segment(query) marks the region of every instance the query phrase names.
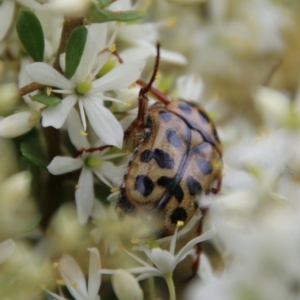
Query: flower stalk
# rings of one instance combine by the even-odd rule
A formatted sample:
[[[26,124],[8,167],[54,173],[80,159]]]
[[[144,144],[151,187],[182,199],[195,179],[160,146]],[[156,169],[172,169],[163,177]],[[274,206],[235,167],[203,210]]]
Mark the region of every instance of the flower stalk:
[[[167,284],[169,292],[169,297],[170,295],[169,299],[172,300],[176,300],[175,285],[174,287],[173,276],[172,278],[173,273],[169,273],[164,275],[164,278]]]

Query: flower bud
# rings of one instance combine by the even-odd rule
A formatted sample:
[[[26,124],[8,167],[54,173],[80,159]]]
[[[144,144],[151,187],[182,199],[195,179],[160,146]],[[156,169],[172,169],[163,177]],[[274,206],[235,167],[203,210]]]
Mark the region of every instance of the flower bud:
[[[122,101],[122,103],[115,102],[114,101],[112,107],[109,109],[113,112],[120,112],[118,113],[126,112],[133,109],[137,107],[138,103],[138,97],[140,89],[141,88],[135,87],[131,87],[133,88],[129,88],[120,90],[116,96],[116,98]]]
[[[4,262],[12,255],[14,251],[16,246],[13,240],[12,239],[8,239],[1,243],[0,244],[0,264]]]
[[[8,83],[0,85],[0,111],[8,109],[14,106],[18,100],[18,88],[16,84],[14,83]]]
[[[4,118],[0,121],[0,137],[7,138],[14,138],[21,135],[26,133],[29,131],[39,122],[40,118],[40,114],[36,112],[32,111],[25,111],[17,113]]]
[[[257,108],[263,116],[267,125],[270,126],[281,126],[288,117],[290,110],[290,102],[288,98],[282,93],[276,90],[266,87],[259,87],[254,95],[255,104]]]
[[[114,291],[117,296],[119,300],[142,300],[143,298],[143,294],[141,289],[136,279],[133,275],[126,271],[121,269],[118,269],[112,276],[112,284]]]

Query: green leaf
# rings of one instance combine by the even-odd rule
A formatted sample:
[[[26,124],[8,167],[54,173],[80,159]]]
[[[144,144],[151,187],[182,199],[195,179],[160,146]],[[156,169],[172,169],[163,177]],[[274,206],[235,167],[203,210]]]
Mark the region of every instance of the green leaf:
[[[41,93],[36,94],[31,97],[32,100],[46,105],[49,106],[53,106],[59,104],[61,101],[61,99],[53,95],[47,95],[47,94],[43,92],[39,92]]]
[[[28,160],[32,162],[36,165],[45,169],[49,163],[47,159],[41,151],[31,143],[29,142],[23,142],[20,147],[21,152]]]
[[[74,29],[71,34],[68,41],[66,49],[66,60],[65,77],[69,79],[74,75],[80,62],[84,49],[87,37],[87,31],[86,27],[82,26],[79,26]]]
[[[97,3],[98,1],[100,7],[103,8],[107,7],[108,6],[112,3],[116,1],[117,0],[97,0]]]
[[[37,228],[37,227],[42,219],[42,214],[38,214],[29,222],[30,223],[26,225],[24,229],[20,234],[22,234],[30,232]]]
[[[118,11],[116,12],[106,9],[99,8],[97,5],[93,4],[90,8],[87,13],[87,20],[92,23],[99,23],[112,21],[127,22],[138,20],[144,16],[143,14],[137,11],[130,10],[126,11]]]
[[[27,53],[31,56],[34,61],[39,62],[43,61],[44,51],[44,36],[43,32],[42,27],[38,19],[32,11],[25,9],[21,9],[19,12],[16,23],[16,27],[17,33]]]

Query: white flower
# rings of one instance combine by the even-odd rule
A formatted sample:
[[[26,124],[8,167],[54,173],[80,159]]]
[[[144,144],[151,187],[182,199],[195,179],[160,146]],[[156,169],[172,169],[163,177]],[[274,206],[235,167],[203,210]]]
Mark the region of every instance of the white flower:
[[[21,60],[21,66],[18,78],[18,84],[20,88],[25,86],[31,83],[32,81],[29,77],[27,72],[25,69],[25,67],[31,63],[31,60],[29,58],[25,58]],[[39,112],[44,108],[45,108],[45,105],[41,103],[34,101],[31,98],[32,96],[38,93],[38,91],[34,91],[34,92],[27,94],[23,96],[23,99],[30,109],[34,111]]]
[[[87,139],[86,136],[81,135],[82,128],[78,114],[75,109],[71,109],[67,121],[68,130],[71,141],[79,151],[83,152],[80,156],[76,158],[56,156],[51,162],[48,167],[49,172],[55,175],[57,175],[66,173],[82,168],[77,188],[75,194],[77,208],[79,221],[82,224],[86,223],[88,218],[91,214],[94,203],[93,174],[94,174],[103,182],[112,188],[111,182],[119,181],[123,176],[122,167],[117,167],[109,161],[110,159],[124,155],[124,154],[105,155],[107,150],[97,151],[90,153],[83,150],[92,148]],[[95,148],[100,145],[94,145]]]
[[[95,79],[96,75],[106,62],[110,54],[108,50],[99,54],[102,50],[106,48],[106,41],[107,29],[105,24],[93,24],[88,27],[88,34],[84,50],[78,67],[75,73],[70,80],[45,63],[34,63],[26,67],[27,70],[32,80],[38,83],[59,88],[52,91],[66,95],[66,97],[62,99],[61,103],[53,107],[49,107],[42,112],[43,119],[42,126],[52,126],[59,129],[65,121],[72,107],[78,102],[79,107],[84,130],[86,130],[86,114],[89,121],[95,132],[103,142],[109,145],[114,145],[121,148],[123,140],[123,131],[121,126],[114,116],[103,104],[103,100],[117,101],[121,101],[105,95],[106,91],[127,87],[139,78],[146,61],[136,61],[126,62],[117,66],[109,72],[99,79]],[[63,70],[65,65],[62,65]]]
[[[0,104],[0,111],[4,111],[13,107],[17,104],[18,98],[18,88],[16,84],[14,83],[6,83],[0,85],[0,93],[1,97]]]
[[[133,275],[126,271],[121,269],[117,270],[116,270],[111,279],[113,288],[115,292],[115,293],[119,300],[143,300],[143,293],[136,279]]]
[[[90,233],[93,239],[97,245],[100,241],[104,247],[105,253],[110,253],[108,254],[113,255],[119,252],[121,243],[122,243],[120,237],[123,232],[123,226],[117,215],[115,211],[114,205],[105,206],[100,203],[102,202],[96,201],[92,213],[91,217],[93,218],[93,222],[96,226]]]
[[[77,300],[101,300],[98,294],[101,283],[101,275],[98,271],[101,269],[100,256],[99,252],[97,248],[89,248],[90,255],[89,270],[88,282],[87,284],[84,275],[79,266],[76,262],[71,256],[66,254],[61,257],[59,264],[59,270],[62,278],[72,296]],[[60,300],[64,300],[66,299],[55,294],[51,292],[47,291],[50,295],[56,299]]]
[[[32,128],[36,126],[40,119],[40,115],[38,112],[32,111],[22,111],[24,112],[19,112],[9,116],[1,119],[0,122],[0,137],[9,138],[13,138],[24,134],[31,130]]]
[[[133,47],[120,52],[122,58],[126,60],[146,59],[150,57],[156,57],[157,53],[156,47],[155,45],[159,39],[158,29],[168,23],[168,21],[161,21],[163,22],[136,24],[127,24],[129,23],[118,24],[118,38],[124,41],[131,43]],[[186,57],[181,54],[177,52],[168,50],[161,48],[160,51],[160,60],[180,65],[185,65],[187,61]],[[138,10],[141,1],[137,1],[133,6],[130,0],[120,0],[112,3],[108,8],[113,11]]]
[[[284,94],[276,90],[266,87],[258,87],[254,94],[254,98],[257,109],[261,114],[264,118],[265,122],[268,127],[275,127],[282,126],[284,122],[288,119],[291,111],[290,108],[290,99]]]
[[[182,76],[177,79],[176,84],[178,92],[178,99],[181,99],[189,101],[199,101],[204,88],[204,84],[201,78],[195,74],[191,74],[191,75]]]
[[[46,11],[50,11],[62,13],[69,15],[76,13],[79,13],[83,11],[91,1],[92,0],[48,0],[47,3],[46,3],[42,5],[42,9],[45,9]]]
[[[7,260],[13,253],[15,249],[16,246],[13,240],[12,239],[8,239],[1,243],[0,244],[0,264],[1,264]]]
[[[32,9],[39,9],[41,5],[41,4],[34,0],[5,0],[1,3],[0,10],[0,21],[1,19],[0,28],[0,40],[2,40],[5,36],[9,29],[14,19],[14,14],[16,6],[16,3],[18,3]]]
[[[60,12],[54,12],[48,9],[48,6],[47,9],[40,9],[35,11],[35,15],[39,20],[41,24],[45,40],[44,59],[48,61],[52,59],[56,53],[59,46],[61,36],[62,26],[64,19],[64,15]],[[45,8],[49,4],[44,4],[41,8]]]
[[[163,277],[168,276],[173,273],[174,270],[178,263],[180,262],[193,252],[195,245],[213,237],[216,233],[216,230],[213,228],[205,233],[189,241],[176,255],[174,255],[177,237],[177,233],[178,227],[175,232],[171,239],[169,251],[164,250],[160,248],[156,248],[152,249],[147,245],[143,243],[137,246],[133,247],[133,250],[141,251],[145,253],[150,261],[155,265],[152,266],[138,257],[131,253],[125,250],[128,255],[138,262],[144,266],[128,269],[128,271],[134,274],[140,274],[137,278],[137,280],[143,280],[150,277],[159,276]],[[113,274],[115,271],[104,269],[100,273],[107,274]]]
[[[185,299],[196,300],[204,300],[208,299],[223,300],[258,299],[266,300],[270,299],[275,300],[290,300],[299,299],[300,267],[300,257],[299,252],[300,238],[300,232],[299,211],[292,207],[285,209],[272,210],[268,215],[268,212],[262,217],[254,219],[238,234],[228,234],[225,241],[226,245],[231,245],[235,247],[235,259],[230,259],[231,264],[228,269],[220,277],[213,280],[206,280],[202,281],[198,288],[187,294]]]

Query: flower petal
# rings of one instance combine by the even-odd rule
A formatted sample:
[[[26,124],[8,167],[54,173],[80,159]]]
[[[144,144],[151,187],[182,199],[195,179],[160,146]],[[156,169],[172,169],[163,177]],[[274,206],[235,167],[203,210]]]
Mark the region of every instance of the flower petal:
[[[47,293],[55,299],[60,300],[66,300],[66,299],[51,292],[47,290],[46,291]]]
[[[4,0],[0,7],[0,18],[1,22],[0,31],[0,40],[2,40],[6,34],[13,20],[14,11],[15,9],[15,5],[14,1],[8,0]]]
[[[96,23],[89,25],[87,28],[94,33],[95,37],[94,47],[96,47],[97,53],[100,51],[101,51],[106,47],[107,33],[107,24],[105,23]]]
[[[136,277],[136,280],[139,281],[152,277],[156,276],[159,277],[157,276],[162,276],[162,274],[156,270],[151,271],[153,272],[147,272],[143,273]]]
[[[105,107],[98,103],[98,99],[91,98],[84,100],[84,107],[89,120],[95,132],[100,139],[105,143],[109,145],[114,145],[119,148],[123,147],[122,146],[123,138],[123,130],[120,124],[116,119],[114,115]]]
[[[69,291],[75,299],[88,299],[88,295],[86,287],[86,282],[82,271],[77,263],[70,255],[64,254],[60,260],[59,269],[61,276],[65,282]]]
[[[47,109],[43,110],[42,115],[43,119],[42,120],[42,125],[43,127],[52,126],[56,128],[60,128],[64,123],[67,118],[70,111],[75,104],[77,100],[75,96],[76,95],[70,95],[63,99],[62,99],[61,103],[52,107],[48,107]]]
[[[141,264],[145,267],[148,268],[152,269],[153,267],[149,264],[138,257],[125,249],[123,249],[128,255]]]
[[[78,169],[82,167],[83,163],[83,161],[79,158],[64,157],[60,156],[55,156],[57,157],[54,157],[50,164],[49,164],[47,168],[50,173],[54,175],[58,175],[70,172]]]
[[[110,183],[116,183],[120,181],[123,177],[123,175],[122,168],[120,167],[115,166],[113,163],[104,161],[105,162],[102,162],[101,166],[97,168],[94,168],[93,171],[97,177],[107,185],[111,187],[113,185]],[[108,179],[109,181],[105,180]]]
[[[104,76],[93,82],[93,92],[102,92],[115,89],[127,87],[134,82],[139,78],[143,69],[145,65],[145,61],[141,60],[139,61],[133,61],[125,62],[117,66],[111,71],[104,75]]]
[[[0,244],[0,264],[6,261],[13,253],[15,249],[16,245],[12,239],[8,239],[1,243]]]
[[[86,148],[86,149],[90,148],[90,145],[86,137],[80,133],[83,129],[79,115],[77,111],[73,108],[72,108],[68,116],[67,121],[68,134],[72,143],[78,150],[82,148]]]
[[[152,57],[152,50],[145,47],[139,46],[133,46],[135,47],[131,47],[120,52],[120,55],[124,61],[137,60],[147,60],[151,55]]]
[[[159,248],[155,248],[151,250],[151,256],[149,256],[149,258],[161,272],[163,275],[167,274],[172,273],[176,266],[175,262],[175,258],[174,255],[167,251]]]
[[[98,295],[99,290],[101,283],[101,273],[99,272],[101,268],[100,257],[100,256],[99,252],[97,248],[89,248],[88,250],[90,253],[89,269],[88,286],[88,291],[89,299],[95,299]]]
[[[189,242],[177,253],[175,257],[176,263],[177,264],[185,258],[190,252],[194,247],[197,244],[204,241],[209,239],[213,237],[216,233],[216,230],[214,226],[213,228],[201,235],[193,239]]]
[[[128,269],[127,270],[127,271],[133,274],[137,274],[144,273],[152,274],[154,277],[153,273],[154,274],[157,274],[154,276],[162,276],[161,275],[161,274],[158,269],[157,269],[153,267],[136,267]]]
[[[83,225],[84,224],[86,223],[88,219],[91,214],[94,203],[93,179],[93,176],[91,170],[85,167],[84,166],[81,172],[78,184],[78,188],[75,193],[75,197],[76,201],[79,223]]]
[[[59,88],[63,89],[72,90],[74,89],[74,84],[53,68],[47,64],[45,63],[37,62],[29,65],[25,67],[31,79],[35,82],[45,85]]]
[[[36,10],[41,8],[43,6],[35,0],[17,0],[15,1],[22,5],[31,9],[35,9]]]
[[[86,41],[82,55],[78,66],[75,73],[71,79],[76,85],[83,81],[87,81],[89,78],[92,68],[93,65],[95,61],[98,51],[97,47],[95,47],[96,40],[96,36],[94,32],[92,30],[88,30],[87,35]]]

